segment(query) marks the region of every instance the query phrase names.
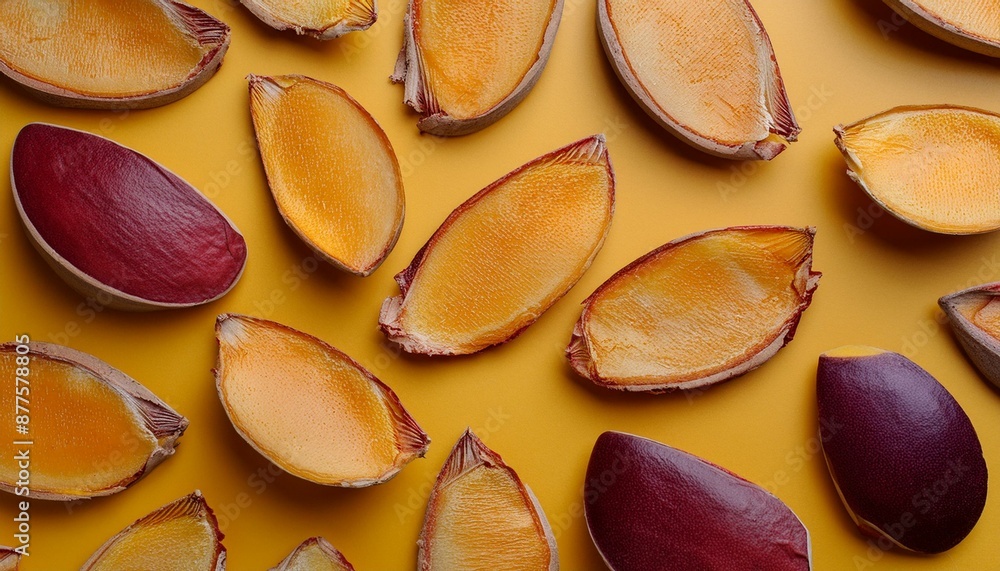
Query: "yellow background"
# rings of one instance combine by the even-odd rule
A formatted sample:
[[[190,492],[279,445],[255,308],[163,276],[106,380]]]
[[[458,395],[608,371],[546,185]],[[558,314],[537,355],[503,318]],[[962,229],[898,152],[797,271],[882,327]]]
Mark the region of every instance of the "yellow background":
[[[1000,110],[996,63],[929,38],[874,0],[754,1],[772,40],[803,135],[769,165],[709,159],[663,134],[633,103],[612,73],[596,37],[594,0],[568,0],[549,65],[530,96],[496,126],[450,141],[419,135],[399,87],[387,82],[401,41],[404,0],[380,0],[380,19],[370,30],[325,43],[273,31],[232,0],[199,0],[194,3],[233,26],[232,46],[218,75],[189,97],[166,107],[127,114],[57,109],[37,103],[5,81],[0,86],[0,156],[7,156],[17,131],[29,121],[46,121],[103,134],[160,162],[201,189],[232,218],[248,240],[250,259],[244,278],[228,296],[204,308],[148,314],[103,311],[88,323],[76,310],[82,299],[54,274],[31,248],[20,227],[5,179],[0,207],[0,339],[27,332],[36,340],[59,340],[104,359],[143,383],[192,421],[176,454],[125,493],[71,505],[33,501],[33,539],[27,571],[75,569],[111,535],[153,509],[199,488],[223,520],[231,570],[269,569],[307,536],[324,535],[361,570],[412,570],[428,487],[457,438],[469,424],[533,487],[557,533],[563,570],[603,570],[580,513],[584,471],[594,439],[605,429],[629,431],[690,451],[770,488],[796,512],[811,530],[816,570],[853,569],[868,557],[866,544],[841,506],[816,447],[815,367],[818,353],[843,344],[863,343],[905,353],[936,376],[964,406],[980,434],[994,479],[1000,476],[1000,394],[987,386],[937,319],[937,297],[969,285],[1000,279],[996,235],[946,238],[912,229],[884,215],[870,220],[860,213],[871,204],[847,177],[830,128],[900,104],[954,103]],[[585,297],[620,267],[658,245],[694,231],[740,224],[817,225],[815,267],[826,274],[793,342],[765,366],[741,378],[693,395],[620,395],[596,388],[573,376],[561,354]],[[429,360],[396,355],[376,328],[379,303],[397,292],[393,279],[452,209],[489,182],[538,155],[595,132],[606,132],[617,175],[617,214],[605,247],[579,285],[514,342],[467,358]],[[220,405],[210,370],[215,362],[214,319],[222,311],[266,316],[319,336],[352,355],[390,385],[433,440],[426,459],[415,461],[385,485],[361,490],[329,489],[282,474],[263,487],[253,474],[269,464],[237,436]],[[381,269],[363,280],[323,266],[303,279],[294,276],[311,253],[281,221],[268,192],[252,140],[245,76],[249,74],[301,73],[340,85],[367,107],[388,133],[406,176],[407,218],[398,244]],[[950,552],[931,558],[888,552],[867,569],[1000,569],[994,541],[1000,526],[1000,501],[994,481],[986,510],[971,536]],[[5,515],[0,543],[9,543],[13,524]],[[13,496],[2,496],[2,514],[13,514]]]

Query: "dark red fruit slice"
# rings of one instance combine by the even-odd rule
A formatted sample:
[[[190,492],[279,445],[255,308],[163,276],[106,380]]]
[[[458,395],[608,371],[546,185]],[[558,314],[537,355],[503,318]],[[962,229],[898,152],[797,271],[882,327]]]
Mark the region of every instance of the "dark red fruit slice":
[[[107,300],[107,305],[125,309],[147,309],[197,305],[223,296],[241,276],[248,252],[242,235],[226,217],[192,186],[147,157],[104,138],[71,129],[42,124],[29,124],[17,136],[12,154],[11,175],[15,201],[26,230],[40,252],[65,280],[85,295]]]
[[[589,462],[585,487],[585,513],[591,536],[611,571],[646,571],[663,569],[800,571],[810,569],[811,548],[808,531],[797,517],[785,504],[762,488],[696,456],[644,438],[617,432],[606,432],[597,439]]]

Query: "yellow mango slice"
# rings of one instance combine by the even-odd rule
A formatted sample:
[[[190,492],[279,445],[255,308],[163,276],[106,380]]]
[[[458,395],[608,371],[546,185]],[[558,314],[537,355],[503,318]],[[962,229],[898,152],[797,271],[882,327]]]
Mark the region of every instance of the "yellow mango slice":
[[[430,440],[402,405],[393,391],[351,358],[319,339],[277,323],[245,316],[227,314],[219,317],[216,330],[220,354],[216,371],[218,391],[224,407],[237,432],[260,453],[289,473],[320,484],[347,487],[362,487],[384,482],[393,477],[410,461],[425,454]]]
[[[908,21],[928,33],[940,39],[962,48],[993,57],[1000,57],[1000,19],[997,14],[1000,4],[994,0],[883,0]]]
[[[421,115],[418,125],[419,130],[442,136],[462,135],[477,131],[499,120],[523,100],[538,80],[549,58],[562,13],[563,0],[543,0],[528,2],[517,0],[411,0],[404,23],[404,41],[392,80],[404,84],[404,102]]]
[[[792,339],[802,313],[809,305],[821,274],[811,271],[814,230],[772,226],[730,228],[703,232],[672,241],[636,260],[609,279],[586,300],[566,354],[576,372],[602,386],[618,390],[659,392],[669,389],[690,389],[724,381],[760,366]]]
[[[376,0],[240,0],[248,9],[263,22],[278,30],[294,30],[297,34],[306,35],[322,40],[334,39],[349,32],[367,29],[377,20]]]
[[[226,566],[226,551],[221,542],[224,536],[220,530],[215,515],[198,490],[191,494],[162,507],[136,521],[106,542],[82,567],[81,571],[224,571]]]
[[[13,549],[5,546],[0,546],[0,571],[19,571],[21,555]]]
[[[599,251],[610,226],[614,207],[614,177],[603,136],[592,136],[534,160],[498,180],[456,208],[415,257],[409,267],[395,277],[403,294],[384,301],[379,324],[388,337],[408,352],[436,355],[472,353],[510,340],[538,318],[579,280]]]
[[[898,107],[846,126],[835,126],[836,144],[847,161],[849,176],[877,203],[902,221],[928,231],[946,234],[974,234],[1000,230],[1000,114],[972,108],[945,105],[941,106],[908,106]]]
[[[487,446],[468,429],[455,446],[440,473],[430,496],[423,526],[418,543],[418,571],[459,569],[466,571],[554,571],[559,568],[557,549],[553,533],[542,509],[531,490],[522,482],[514,470],[505,464],[500,456]]]
[[[284,560],[277,566],[270,571],[354,571],[354,567],[348,562],[344,556],[322,537],[314,537],[308,539],[301,544]]]
[[[250,75],[249,80],[253,121],[271,192],[282,216],[295,233],[324,259],[342,269],[362,276],[370,274],[380,265],[395,244],[402,226],[404,214],[404,194],[399,164],[386,134],[366,110],[339,87],[299,75],[268,77]]]
[[[174,452],[177,441],[188,425],[188,421],[133,379],[94,357],[63,346],[39,342],[26,344],[6,343],[0,345],[0,374],[9,381],[10,389],[0,393],[0,490],[15,493],[20,486],[18,453],[27,449],[30,459],[30,493],[32,498],[52,500],[71,500],[109,495],[123,490],[137,481]],[[17,432],[20,426],[26,427],[27,433]]]
[[[795,120],[768,35],[748,0],[655,0],[644,2],[625,0],[598,0],[599,31],[607,55],[621,81],[639,105],[662,127],[698,149],[725,158],[770,160],[786,148],[786,142],[795,141],[800,130]]]
[[[230,27],[199,9],[175,0],[45,0],[4,0],[0,5],[0,71],[47,103],[72,107],[136,109],[166,104],[186,96],[202,85],[217,71],[228,48],[230,37]]]
[[[950,325],[965,352],[983,375],[996,386],[1000,388],[1000,282],[972,287],[943,297],[939,300],[939,304],[949,319]]]

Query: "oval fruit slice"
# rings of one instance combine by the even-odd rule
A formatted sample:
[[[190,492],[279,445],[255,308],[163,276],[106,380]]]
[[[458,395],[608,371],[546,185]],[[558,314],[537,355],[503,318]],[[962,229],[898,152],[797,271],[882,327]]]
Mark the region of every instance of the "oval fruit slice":
[[[574,369],[581,375],[606,388],[634,391],[661,391],[669,389],[688,389],[717,383],[742,374],[762,365],[793,338],[799,319],[810,303],[821,274],[812,271],[812,252],[815,230],[773,226],[748,226],[702,232],[675,240],[641,257],[608,280],[587,299],[566,353]]]
[[[865,534],[885,538],[909,551],[938,554],[955,546],[973,529],[985,506],[987,491],[987,468],[979,438],[966,413],[947,390],[925,370],[903,356],[869,347],[845,347],[820,355],[817,382],[820,425],[828,428],[821,440],[826,461],[835,486],[853,520]]]
[[[772,571],[807,570],[811,568],[811,546],[808,531],[794,513],[780,500],[762,488],[726,470],[695,456],[648,439],[617,432],[604,432],[596,442],[587,468],[585,490],[585,515],[591,537],[611,571],[647,571],[651,569],[690,569],[727,571],[733,569],[756,569]]]
[[[299,75],[268,77],[250,75],[249,79],[252,115],[258,143],[272,194],[283,218],[299,237],[325,260],[347,271],[360,275],[368,275],[380,265],[395,244],[402,226],[404,214],[404,193],[398,162],[387,136],[378,124],[362,106],[339,87]]]
[[[786,148],[786,142],[795,141],[801,130],[795,121],[769,38],[748,0],[654,0],[650,2],[634,2],[627,0],[598,0],[599,31],[607,56],[623,84],[640,106],[661,126],[685,142],[703,151],[726,158],[770,160]]]
[[[41,124],[29,124],[21,130],[15,141],[11,161],[11,179],[15,203],[26,230],[35,247],[63,279],[83,295],[97,299],[103,305],[126,310],[145,310],[194,306],[216,300],[230,290],[242,274],[247,258],[246,242],[229,219],[192,186],[147,157],[104,138],[71,129]]]
[[[430,440],[402,405],[393,391],[351,358],[319,339],[277,323],[245,316],[225,314],[219,317],[216,328],[220,356],[216,373],[218,391],[227,414],[239,434],[260,453],[289,473],[320,484],[347,487],[362,487],[385,482],[394,476],[410,461],[425,454]]]
[[[942,40],[965,49],[989,56],[1000,57],[1000,21],[996,17],[996,5],[988,1],[974,0],[959,1],[951,0],[884,0],[888,5],[908,21],[924,31]]]
[[[0,4],[0,71],[43,101],[60,106],[108,109],[135,109],[164,105],[184,97],[203,85],[218,69],[229,46],[230,28],[196,7],[174,0],[89,0],[85,2],[70,0],[6,0]]]
[[[903,106],[869,117],[851,125],[835,127],[836,144],[847,161],[849,175],[874,201],[904,222],[928,231],[946,234],[976,234],[1000,229],[1000,115],[988,111],[956,106]]]
[[[284,0],[240,0],[248,9],[263,22],[278,30],[294,30],[297,34],[310,36],[322,40],[334,39],[349,32],[367,29],[374,24],[377,18],[376,0],[299,0],[291,2]]]
[[[117,571],[139,569],[146,571],[224,571],[226,567],[226,551],[221,542],[224,536],[218,526],[217,519],[199,491],[162,507],[138,520],[110,539],[85,564],[80,571]]]
[[[0,449],[0,489],[14,494],[19,476],[17,441],[31,440],[31,498],[51,500],[69,500],[110,495],[129,487],[173,453],[178,440],[189,422],[136,381],[97,358],[63,346],[40,342],[26,344],[0,343],[0,374],[10,381],[11,389],[0,394],[4,439]],[[17,433],[15,404],[25,405],[25,398],[30,404],[31,416],[27,435]]]
[[[614,176],[603,136],[595,136],[578,142],[536,159],[488,186],[454,210],[405,270],[396,276],[402,295],[386,299],[381,309],[380,326],[387,336],[408,352],[435,355],[469,354],[510,340],[535,321],[579,280],[599,251],[610,226],[614,208]]]
[[[431,492],[423,526],[418,543],[418,571],[458,569],[465,571],[490,571],[498,569],[525,571],[557,571],[559,567],[555,538],[543,511],[531,490],[522,483],[515,471],[504,463],[501,458],[468,429],[455,446],[441,471]]]
[[[943,297],[939,300],[939,304],[947,315],[953,330],[964,350],[982,374],[990,381],[1000,388],[1000,282],[975,287]]]
[[[322,537],[314,537],[308,539],[298,546],[290,555],[270,571],[354,571],[354,567],[348,562],[344,556]]]
[[[404,84],[404,102],[422,115],[417,127],[422,131],[442,136],[456,136],[475,132],[499,120],[521,102],[538,80],[550,55],[562,13],[563,0],[543,0],[528,2],[516,0],[410,0],[404,24],[404,40],[392,81]]]

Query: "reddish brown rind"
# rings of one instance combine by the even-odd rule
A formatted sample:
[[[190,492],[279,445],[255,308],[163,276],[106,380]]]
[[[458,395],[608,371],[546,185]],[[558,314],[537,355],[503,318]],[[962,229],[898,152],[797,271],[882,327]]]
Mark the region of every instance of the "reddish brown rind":
[[[728,571],[736,569],[779,571],[803,571],[811,568],[811,547],[809,533],[797,516],[780,500],[762,488],[724,469],[690,454],[645,438],[618,432],[605,432],[597,439],[588,464],[584,494],[586,522],[596,547],[611,571],[648,571],[652,569],[694,569],[710,571]]]
[[[897,353],[871,351],[858,355],[820,355],[817,377],[817,394],[823,451],[832,479],[843,502],[858,527],[869,536],[886,539],[907,550],[932,554],[949,550],[969,535],[984,509],[987,492],[987,468],[979,439],[969,417],[946,389],[924,369]]]
[[[939,301],[940,306],[948,317],[953,332],[969,358],[985,378],[1000,388],[1000,341],[969,319],[961,309],[967,304],[982,305],[1000,298],[1000,281],[971,288],[942,297]]]
[[[207,303],[227,294],[241,276],[247,260],[247,248],[243,237],[228,218],[191,185],[147,157],[102,137],[66,128],[36,123],[23,127],[15,141],[11,161],[11,180],[15,203],[28,236],[38,251],[60,276],[83,295],[116,309],[144,310],[186,307]]]
[[[18,571],[22,555],[12,548],[4,546],[0,546],[0,571]]]

